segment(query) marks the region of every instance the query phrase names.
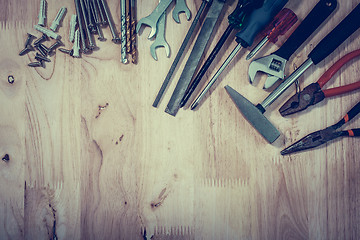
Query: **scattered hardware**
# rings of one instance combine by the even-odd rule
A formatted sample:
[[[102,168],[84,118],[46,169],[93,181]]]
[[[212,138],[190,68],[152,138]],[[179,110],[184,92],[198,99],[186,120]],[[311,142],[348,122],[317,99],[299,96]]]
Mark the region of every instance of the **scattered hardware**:
[[[52,31],[56,32],[58,27],[63,19],[64,16],[67,10],[66,7],[62,7],[58,12],[58,13],[55,19],[54,19],[50,28]]]
[[[281,155],[291,154],[296,152],[314,148],[319,146],[339,137],[347,136],[352,137],[360,137],[360,128],[353,129],[342,131],[335,131],[351,120],[360,112],[360,102],[358,102],[339,122],[331,126],[319,131],[314,132],[306,136],[290,146],[281,151]]]

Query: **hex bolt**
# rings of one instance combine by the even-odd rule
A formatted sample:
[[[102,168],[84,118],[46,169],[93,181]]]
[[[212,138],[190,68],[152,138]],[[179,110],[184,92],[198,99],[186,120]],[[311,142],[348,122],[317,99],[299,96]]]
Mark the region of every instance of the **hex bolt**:
[[[90,50],[94,49],[96,47],[93,40],[90,32],[88,27],[89,25],[88,20],[87,22],[86,12],[87,12],[85,8],[85,4],[83,0],[80,0],[80,4],[82,12],[83,12],[83,16],[84,22],[86,27],[85,27],[88,39],[89,45],[90,46],[88,46]]]
[[[15,80],[13,76],[14,75],[9,75],[8,78],[8,83],[13,84]]]
[[[47,52],[48,52],[49,55],[58,47],[64,44],[59,40],[57,40],[54,44],[49,47]]]
[[[38,23],[39,26],[45,26],[46,12],[46,1],[44,0],[40,0],[40,7],[39,11],[38,20],[39,20]]]
[[[45,57],[38,53],[36,53],[35,59],[41,62],[41,61],[50,62],[51,62],[51,60]]]
[[[72,42],[74,41],[75,33],[76,26],[77,22],[77,15],[72,15],[71,17],[70,24],[69,37],[69,41]]]
[[[35,25],[34,27],[37,31],[42,32],[42,33],[47,35],[47,36],[57,40],[58,38],[59,40],[60,36],[51,30],[50,30],[38,25]]]
[[[73,48],[72,47],[73,52],[72,56],[76,58],[80,58],[80,34],[79,30],[76,30],[75,34],[75,38]]]
[[[121,41],[121,39],[119,37],[114,24],[112,21],[110,12],[104,0],[101,0],[102,6],[104,10],[111,33],[113,38],[112,41],[115,43],[120,43]]]
[[[65,7],[61,7],[57,14],[57,15],[53,21],[51,26],[50,29],[55,32],[56,32],[58,27],[63,19],[64,16],[67,10],[67,8]]]
[[[27,38],[24,45],[26,47],[29,45],[31,45],[32,39],[37,37],[34,36],[34,35],[27,33]]]
[[[45,34],[43,34],[42,37],[38,38],[34,43],[34,45],[37,45],[45,41],[48,41],[49,39],[47,35]]]
[[[33,62],[28,64],[28,66],[33,67],[44,67],[43,63],[40,61],[38,62]]]
[[[71,49],[59,48],[58,50],[61,52],[65,53],[71,56],[73,56],[73,49]]]
[[[89,53],[91,50],[87,47],[85,39],[86,39],[85,33],[84,31],[84,27],[82,23],[81,17],[81,13],[79,5],[79,0],[74,0],[76,12],[77,14],[78,23],[81,36],[81,38],[79,40],[81,39],[81,48],[83,53]]]

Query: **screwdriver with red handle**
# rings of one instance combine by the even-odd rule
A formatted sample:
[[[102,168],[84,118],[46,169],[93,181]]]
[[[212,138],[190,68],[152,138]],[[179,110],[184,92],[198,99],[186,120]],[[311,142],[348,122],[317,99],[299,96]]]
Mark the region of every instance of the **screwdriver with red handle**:
[[[278,13],[270,24],[262,31],[261,36],[265,36],[251,51],[248,55],[247,54],[246,60],[252,59],[251,58],[256,55],[259,50],[268,42],[270,42],[274,44],[278,41],[278,37],[285,34],[297,21],[298,19],[295,13],[291,10],[287,8],[284,8]]]

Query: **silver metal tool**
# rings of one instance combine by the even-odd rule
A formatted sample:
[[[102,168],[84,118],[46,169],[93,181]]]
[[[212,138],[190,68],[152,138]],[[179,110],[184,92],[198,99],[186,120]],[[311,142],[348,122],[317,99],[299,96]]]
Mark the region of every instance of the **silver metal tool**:
[[[156,52],[156,49],[159,47],[164,47],[166,52],[166,56],[169,57],[170,57],[170,48],[165,38],[165,34],[166,18],[166,11],[165,11],[160,18],[157,24],[157,32],[156,37],[154,41],[150,47],[150,52],[152,56],[155,60],[158,60]]]
[[[173,10],[172,15],[172,16],[175,21],[175,22],[180,23],[180,21],[179,17],[180,13],[184,12],[186,16],[187,20],[189,20],[191,16],[191,12],[187,6],[185,0],[176,0],[176,4]]]
[[[295,52],[312,34],[329,16],[335,9],[337,5],[337,0],[320,0],[317,4],[306,17],[299,26],[284,44],[277,51],[270,55],[255,60],[250,63],[249,68],[249,79],[250,83],[253,83],[256,73],[260,71],[266,73],[268,76],[264,86],[264,90],[270,87],[276,82],[280,79],[285,79],[285,66],[287,62],[290,58]]]
[[[155,36],[157,31],[157,23],[161,16],[166,10],[173,0],[163,0],[159,2],[159,3],[152,13],[146,17],[143,18],[139,20],[137,25],[136,28],[136,32],[138,33],[142,25],[147,25],[151,27],[151,31],[148,37],[149,39]]]
[[[121,59],[122,63],[126,64],[128,62],[127,57],[126,45],[127,41],[126,32],[126,2],[125,0],[121,0]]]

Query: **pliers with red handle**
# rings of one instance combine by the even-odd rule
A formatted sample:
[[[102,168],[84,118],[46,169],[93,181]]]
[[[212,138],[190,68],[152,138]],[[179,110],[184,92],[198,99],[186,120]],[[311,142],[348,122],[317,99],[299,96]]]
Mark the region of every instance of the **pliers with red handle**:
[[[325,90],[321,90],[326,83],[335,75],[335,73],[341,69],[341,67],[354,58],[360,55],[360,49],[359,49],[346,55],[339,60],[322,75],[319,80],[315,83],[310,84],[301,91],[297,93],[288,100],[279,110],[279,111],[282,116],[286,116],[306,109],[307,108],[320,102],[325,98],[334,96],[346,93],[360,88],[360,81],[347,85],[339,87],[329,89]]]
[[[281,151],[281,154],[284,155],[308,149],[314,148],[336,138],[343,136],[360,137],[360,128],[342,131],[335,131],[346,123],[355,117],[360,111],[360,102],[358,102],[339,122],[333,125],[322,130],[311,133],[295,143]]]

